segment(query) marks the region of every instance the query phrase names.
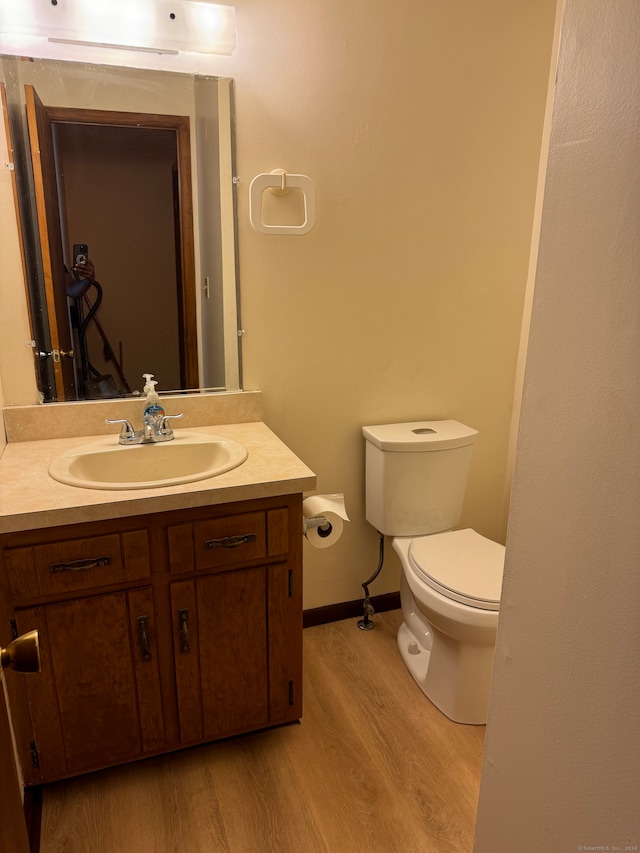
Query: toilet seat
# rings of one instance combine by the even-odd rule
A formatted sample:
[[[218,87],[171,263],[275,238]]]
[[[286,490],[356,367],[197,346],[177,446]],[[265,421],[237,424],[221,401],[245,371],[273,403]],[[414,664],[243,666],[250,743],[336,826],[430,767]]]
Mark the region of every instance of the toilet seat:
[[[430,587],[447,598],[472,607],[494,611],[499,611],[504,562],[505,547],[482,536],[472,529],[465,529],[413,538],[409,547],[409,557],[411,566],[419,577]]]

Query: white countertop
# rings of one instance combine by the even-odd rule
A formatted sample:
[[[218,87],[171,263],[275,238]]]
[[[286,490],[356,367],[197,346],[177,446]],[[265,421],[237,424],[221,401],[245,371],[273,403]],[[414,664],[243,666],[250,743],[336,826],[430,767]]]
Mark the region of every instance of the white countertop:
[[[80,488],[59,483],[48,474],[49,463],[58,454],[98,437],[94,436],[27,441],[9,442],[0,460],[0,533],[4,533],[136,515],[310,491],[316,489],[316,476],[263,422],[251,422],[194,428],[190,431],[204,432],[241,442],[248,450],[248,459],[236,468],[208,479],[164,488],[115,490],[99,490]]]

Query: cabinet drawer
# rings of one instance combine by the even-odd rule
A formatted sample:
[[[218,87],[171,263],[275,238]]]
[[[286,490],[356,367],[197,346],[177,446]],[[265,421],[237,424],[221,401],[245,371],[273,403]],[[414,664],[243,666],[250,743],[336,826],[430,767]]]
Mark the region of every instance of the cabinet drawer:
[[[148,536],[146,529],[43,544],[30,547],[9,549],[4,553],[10,586],[14,595],[20,598],[30,598],[111,585],[146,578],[150,573]]]
[[[168,538],[170,569],[173,574],[197,570],[223,568],[229,565],[270,557],[286,556],[289,550],[289,513],[287,507],[277,507],[272,509],[174,525],[168,527]]]
[[[266,516],[264,511],[245,513],[172,526],[168,530],[169,553],[171,572],[176,573],[207,569],[213,569],[264,558],[267,552]]]
[[[195,564],[197,569],[206,569],[259,559],[266,557],[266,520],[264,511],[231,516],[194,523]]]

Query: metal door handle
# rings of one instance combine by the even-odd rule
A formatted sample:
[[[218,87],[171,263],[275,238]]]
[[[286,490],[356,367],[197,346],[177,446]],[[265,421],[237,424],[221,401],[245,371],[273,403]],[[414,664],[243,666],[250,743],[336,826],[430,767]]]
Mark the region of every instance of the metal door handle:
[[[62,358],[67,358],[72,359],[76,356],[73,350],[66,351],[60,350],[52,350],[51,352],[39,351],[37,352],[37,356],[42,360],[47,358],[52,357],[55,363],[59,363]]]
[[[0,670],[7,668],[20,672],[40,672],[41,666],[38,631],[34,630],[16,638],[5,648],[0,648]]]

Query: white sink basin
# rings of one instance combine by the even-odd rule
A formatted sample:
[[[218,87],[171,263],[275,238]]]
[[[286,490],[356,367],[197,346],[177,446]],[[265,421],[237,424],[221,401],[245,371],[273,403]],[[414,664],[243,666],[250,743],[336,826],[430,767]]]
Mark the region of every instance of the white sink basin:
[[[248,456],[246,448],[240,443],[211,434],[177,430],[172,441],[128,446],[119,444],[117,436],[106,436],[63,453],[54,459],[49,466],[49,476],[62,483],[82,488],[119,490],[157,488],[203,480],[218,475],[242,464]]]

